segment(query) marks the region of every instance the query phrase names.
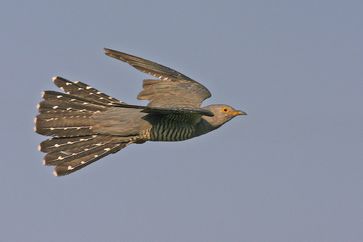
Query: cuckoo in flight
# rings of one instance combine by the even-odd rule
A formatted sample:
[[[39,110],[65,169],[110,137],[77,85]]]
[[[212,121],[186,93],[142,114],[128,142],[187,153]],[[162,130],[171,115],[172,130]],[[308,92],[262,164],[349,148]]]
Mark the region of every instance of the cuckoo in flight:
[[[201,103],[212,95],[208,89],[198,82],[170,68],[142,58],[105,48],[105,54],[129,64],[138,70],[151,75],[155,78],[143,80],[143,89],[139,94],[137,98],[141,100],[149,100],[148,106],[131,105],[109,96],[81,82],[73,82],[60,77],[54,77],[52,82],[64,92],[46,91],[42,95],[43,100],[37,105],[39,113],[35,120],[35,131],[40,134],[52,137],[39,144],[39,150],[46,153],[43,161],[45,165],[54,166],[54,175],[59,176],[66,175],[76,171],[107,155],[117,152],[132,143],[140,144],[149,141],[181,141],[202,135],[216,129],[238,115],[246,115],[246,113],[235,109],[228,105],[222,104],[217,104],[201,107]]]

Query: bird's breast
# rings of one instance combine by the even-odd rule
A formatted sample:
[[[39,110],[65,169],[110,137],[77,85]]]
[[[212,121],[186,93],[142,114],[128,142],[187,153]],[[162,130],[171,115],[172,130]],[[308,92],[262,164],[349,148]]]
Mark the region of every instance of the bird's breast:
[[[178,122],[174,120],[161,120],[153,125],[148,131],[149,135],[149,139],[152,141],[180,141],[188,139],[194,137],[195,131],[195,126],[191,124],[180,122]]]

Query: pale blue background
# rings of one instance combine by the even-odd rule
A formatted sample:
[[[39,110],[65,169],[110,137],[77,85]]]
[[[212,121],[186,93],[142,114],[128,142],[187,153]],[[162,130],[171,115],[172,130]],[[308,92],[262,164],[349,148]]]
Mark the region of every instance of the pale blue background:
[[[64,1],[0,1],[1,130],[0,205],[0,241],[59,242],[71,241],[194,242],[242,241],[257,242],[363,242],[363,1],[310,0],[304,1],[97,1]],[[50,169],[41,165],[42,155],[35,147],[45,138],[33,133],[33,119],[42,89],[55,89],[51,81],[51,76],[58,75],[74,80],[80,80],[129,103],[141,103],[135,98],[141,87],[141,80],[147,76],[104,55],[102,47],[114,48],[166,64],[200,81],[211,90],[213,96],[207,103],[227,103],[248,112],[249,116],[235,119],[215,132],[189,141],[176,143],[149,143],[131,146],[121,152],[103,159],[70,177],[54,178]]]

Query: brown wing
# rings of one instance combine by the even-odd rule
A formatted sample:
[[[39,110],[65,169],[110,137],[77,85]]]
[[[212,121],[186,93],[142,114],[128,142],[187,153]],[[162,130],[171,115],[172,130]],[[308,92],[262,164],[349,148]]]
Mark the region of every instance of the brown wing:
[[[169,109],[174,110],[188,110],[193,112],[193,110],[197,113],[201,110],[200,106],[203,101],[212,96],[208,89],[201,84],[182,74],[170,68],[148,60],[124,53],[109,49],[105,49],[105,54],[109,56],[125,62],[131,65],[138,70],[160,79],[156,80],[144,80],[143,89],[138,95],[138,99],[145,100],[150,100],[148,107],[153,108],[157,108],[165,110]]]
[[[152,107],[148,106],[132,105],[124,103],[121,103],[113,106],[128,108],[141,109],[142,111],[143,112],[148,113],[169,114],[195,114],[209,116],[214,116],[213,112],[210,111],[206,109],[201,108],[197,108],[177,107]]]

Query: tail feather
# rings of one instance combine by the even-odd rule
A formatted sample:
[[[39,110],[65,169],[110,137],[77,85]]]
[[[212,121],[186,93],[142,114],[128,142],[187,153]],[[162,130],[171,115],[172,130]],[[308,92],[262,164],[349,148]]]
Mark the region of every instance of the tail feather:
[[[43,135],[59,137],[76,137],[88,135],[92,135],[93,133],[92,126],[77,126],[57,127],[37,127],[39,122],[35,121],[37,122],[36,127],[36,132]]]
[[[125,148],[128,143],[114,143],[112,144],[108,144],[101,147],[99,147],[95,149],[91,152],[85,153],[72,160],[60,164],[55,167],[54,172],[53,174],[56,176],[60,176],[67,175],[76,171],[102,158],[112,153],[114,153],[118,151],[123,148]]]
[[[49,151],[45,156],[43,161],[45,165],[55,166],[54,173],[57,176],[61,176],[69,174],[82,168],[107,155],[118,151],[134,141],[132,138],[126,138],[110,136],[96,135],[91,136],[86,136],[77,140],[69,141],[69,138],[54,138],[51,140],[46,141],[41,144],[41,149]],[[72,143],[77,142],[79,143]]]
[[[89,111],[93,112],[105,110],[107,108],[102,104],[94,103],[80,97],[53,91],[45,91],[42,96],[44,100],[40,102],[38,108],[40,113],[47,113],[47,111],[55,111],[59,110],[74,111],[89,112]]]
[[[50,117],[45,117],[45,116],[41,114],[37,116],[37,122],[36,120],[37,129],[55,127],[61,128],[68,127],[74,127],[91,126],[92,122],[91,115],[54,115]]]
[[[78,81],[76,82],[72,82],[60,77],[55,77],[54,76],[53,81],[55,84],[57,86],[65,92],[72,95],[83,98],[94,103],[97,103],[105,105],[110,106],[121,103],[123,103],[117,99],[107,95],[101,92],[96,89],[91,87],[84,83]]]
[[[87,136],[72,138],[54,138],[41,142],[39,149],[44,152],[47,153],[44,158],[43,163],[48,166],[55,166],[54,173],[57,176],[61,176],[69,174],[78,170],[109,154],[114,153],[136,141],[136,137],[123,137],[100,135],[93,135],[91,136]]]
[[[107,110],[107,108],[104,104],[89,100],[81,96],[77,96],[69,94],[66,94],[54,91],[45,91],[43,94],[43,101],[39,102],[38,109],[40,114],[35,118],[35,129],[37,133],[44,135],[60,137],[74,137],[94,134],[92,127],[92,115]],[[76,84],[61,78],[56,78],[55,80],[59,84],[63,84],[68,87],[77,85]],[[87,90],[85,87],[81,89]]]
[[[83,146],[84,142],[92,140],[94,143],[98,143],[102,137],[103,136],[95,135],[89,135],[91,136],[74,137],[54,138],[49,139],[42,142],[40,144],[38,147],[39,151],[41,151],[45,153],[48,153],[61,150],[67,150],[72,148],[81,147]]]
[[[97,154],[100,149],[104,149],[106,145],[113,144],[118,144],[121,142],[114,142],[117,140],[112,139],[112,135],[111,137],[105,135],[103,140],[96,143],[93,142],[93,140],[83,142],[83,143],[84,144],[73,147],[73,146],[55,151],[47,153],[44,158],[44,164],[47,165],[54,165],[65,164],[72,161],[91,154]]]
[[[39,146],[39,150],[46,153],[43,161],[45,165],[55,166],[54,174],[58,176],[66,175],[78,170],[107,155],[118,151],[131,143],[138,142],[139,138],[133,134],[128,134],[124,136],[115,136],[108,134],[102,134],[98,132],[96,127],[102,120],[95,118],[97,113],[104,112],[110,108],[118,105],[122,102],[99,91],[81,82],[72,82],[60,77],[56,77],[52,79],[56,85],[67,93],[63,93],[54,91],[45,91],[43,95],[43,100],[39,103],[38,108],[39,113],[35,120],[35,131],[40,134],[54,137],[42,142]]]

